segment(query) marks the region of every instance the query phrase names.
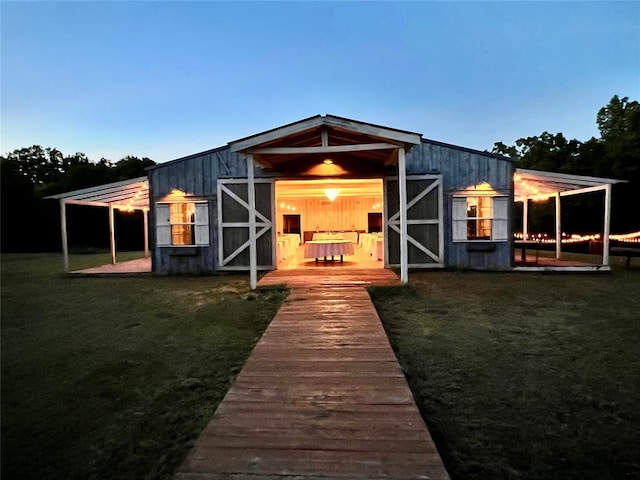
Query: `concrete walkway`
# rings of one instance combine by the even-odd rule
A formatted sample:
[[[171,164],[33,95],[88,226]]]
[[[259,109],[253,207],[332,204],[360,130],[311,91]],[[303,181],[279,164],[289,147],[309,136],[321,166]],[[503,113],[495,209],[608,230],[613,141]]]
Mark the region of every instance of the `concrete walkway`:
[[[328,278],[318,270],[315,275],[291,275],[287,283],[275,272],[273,277],[266,276],[260,284],[288,283],[296,285],[257,345],[235,382],[175,477],[180,480],[250,480],[405,479],[445,479],[449,478],[422,419],[372,303],[362,283],[377,278],[385,283],[397,283],[397,277],[391,272],[380,269],[371,276],[342,273],[338,278],[334,271]]]

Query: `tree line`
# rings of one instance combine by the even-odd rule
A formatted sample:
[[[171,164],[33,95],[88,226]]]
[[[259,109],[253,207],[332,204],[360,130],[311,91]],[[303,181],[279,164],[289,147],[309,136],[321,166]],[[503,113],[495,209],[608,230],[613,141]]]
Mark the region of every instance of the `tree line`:
[[[583,141],[568,139],[561,133],[552,134],[546,131],[539,135],[520,138],[512,145],[507,145],[502,142],[495,142],[492,152],[518,159],[517,167],[521,168],[579,175],[603,177],[624,180],[629,183],[614,185],[612,211],[612,232],[627,232],[640,230],[640,216],[635,205],[640,184],[640,103],[614,95],[609,103],[597,111],[596,120],[600,136]],[[563,198],[562,221],[563,229],[572,232],[597,232],[602,230],[602,216],[603,194],[591,194]],[[551,201],[532,204],[530,210],[530,231],[552,233],[554,229],[554,207]],[[516,227],[520,218],[516,218]]]
[[[33,146],[18,149],[0,158],[1,197],[0,201],[1,237],[2,252],[49,251],[59,251],[61,247],[58,201],[44,200],[46,196],[143,176],[147,167],[156,163],[147,157],[127,156],[114,163],[104,158],[93,162],[83,152],[65,156],[59,149]],[[98,249],[105,249],[109,247],[108,209],[69,205],[68,210],[69,239],[71,247],[80,245]],[[138,250],[144,248],[143,227],[140,211],[117,216],[118,248],[125,250]]]
[[[34,145],[16,150],[0,157],[1,201],[1,247],[3,252],[20,251],[56,251],[60,249],[59,212],[57,202],[42,199],[50,195],[138,177],[146,175],[145,169],[156,162],[146,157],[127,156],[116,162],[103,158],[93,162],[83,152],[65,156],[60,150]],[[600,135],[585,141],[569,140],[561,133],[552,134],[546,131],[537,136],[525,137],[516,140],[514,145],[507,145],[500,141],[494,144],[492,152],[517,159],[520,168],[620,179],[629,183],[614,186],[612,224],[612,232],[626,232],[640,230],[640,214],[636,211],[637,193],[640,189],[640,104],[626,97],[620,98],[616,95],[596,113],[596,121]],[[69,206],[70,244],[108,248],[108,226],[106,209]],[[602,215],[593,213],[602,211],[602,195],[592,194],[563,198],[562,225],[569,232],[596,232],[602,230]],[[141,249],[143,242],[140,214],[119,215],[117,224],[119,249]],[[550,201],[530,205],[530,231],[553,234],[554,230],[554,208]],[[515,229],[519,224],[520,218],[516,218]]]

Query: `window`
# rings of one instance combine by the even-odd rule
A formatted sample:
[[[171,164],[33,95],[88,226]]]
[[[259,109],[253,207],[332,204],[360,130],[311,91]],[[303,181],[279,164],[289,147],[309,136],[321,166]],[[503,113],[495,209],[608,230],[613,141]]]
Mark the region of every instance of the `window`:
[[[472,197],[453,197],[453,241],[508,241],[508,197],[481,196]]]
[[[156,203],[156,241],[159,246],[166,246],[170,245],[177,246],[204,245],[209,245],[208,202],[177,202],[173,203]]]

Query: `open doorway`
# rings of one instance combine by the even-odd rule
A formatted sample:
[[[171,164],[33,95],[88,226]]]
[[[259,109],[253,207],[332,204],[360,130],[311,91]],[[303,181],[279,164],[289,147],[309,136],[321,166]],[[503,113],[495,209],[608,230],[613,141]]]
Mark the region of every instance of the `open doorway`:
[[[277,238],[276,253],[278,269],[288,269],[330,267],[384,268],[384,239],[382,233],[383,187],[381,179],[332,179],[328,180],[284,180],[275,182],[276,208],[276,226]],[[376,221],[375,235],[370,232],[372,221]]]

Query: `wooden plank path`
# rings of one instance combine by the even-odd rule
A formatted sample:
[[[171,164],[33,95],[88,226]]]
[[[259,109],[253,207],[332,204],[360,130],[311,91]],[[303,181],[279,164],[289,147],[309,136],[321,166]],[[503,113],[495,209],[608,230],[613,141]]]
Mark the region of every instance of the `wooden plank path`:
[[[374,276],[341,274],[337,279],[334,270],[328,277],[318,271],[313,275],[290,275],[285,283],[280,275],[262,278],[261,285],[286,283],[294,288],[256,346],[246,364],[176,475],[176,480],[278,480],[379,479],[427,479],[440,480],[449,478],[420,414],[373,305],[361,282],[374,282]],[[378,281],[397,283],[397,278],[391,271],[378,277]]]

